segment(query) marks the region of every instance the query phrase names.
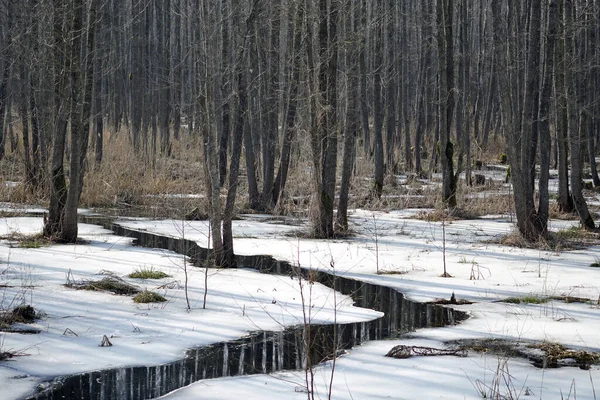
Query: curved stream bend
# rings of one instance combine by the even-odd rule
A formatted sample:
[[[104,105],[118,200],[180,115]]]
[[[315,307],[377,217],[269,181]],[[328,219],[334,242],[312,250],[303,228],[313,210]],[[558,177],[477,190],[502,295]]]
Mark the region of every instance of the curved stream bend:
[[[310,346],[305,346],[303,338],[305,331],[303,326],[294,326],[281,331],[265,331],[253,332],[239,339],[217,343],[187,350],[183,358],[166,364],[151,366],[123,367],[83,373],[71,376],[56,378],[45,389],[27,398],[40,400],[70,398],[104,400],[114,399],[127,400],[149,399],[160,396],[199,380],[228,376],[256,374],[287,370],[301,369],[306,358],[305,348],[309,347],[309,360],[324,360],[332,357],[335,350],[347,349],[370,340],[385,339],[403,332],[425,327],[439,327],[467,319],[467,313],[436,305],[408,301],[399,291],[388,287],[333,275],[326,272],[294,268],[290,263],[262,255],[250,256],[237,255],[237,265],[254,269],[262,273],[293,275],[300,274],[313,280],[352,297],[357,306],[383,312],[383,316],[373,321],[333,325],[311,325],[310,330]],[[134,238],[134,243],[141,246],[171,250],[189,257],[196,266],[208,257],[208,250],[191,240],[168,237],[153,233],[124,227],[104,218],[84,217],[81,222],[99,224],[113,231],[116,235]]]

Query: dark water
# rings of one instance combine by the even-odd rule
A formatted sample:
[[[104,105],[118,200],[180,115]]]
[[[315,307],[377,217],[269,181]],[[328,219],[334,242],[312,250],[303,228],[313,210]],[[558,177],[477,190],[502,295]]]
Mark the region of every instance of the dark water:
[[[57,378],[48,383],[47,387],[27,399],[64,399],[127,400],[148,399],[160,396],[202,379],[300,369],[307,365],[313,365],[330,358],[339,350],[347,349],[370,340],[379,340],[395,336],[403,332],[425,327],[439,327],[455,323],[468,317],[465,313],[441,306],[410,301],[394,289],[387,287],[329,274],[325,272],[299,269],[286,262],[277,260],[270,256],[237,256],[237,266],[251,268],[263,273],[301,276],[323,284],[353,298],[357,306],[373,309],[384,313],[382,317],[368,322],[328,325],[295,326],[282,331],[259,331],[235,340],[217,343],[188,350],[182,359],[160,365],[116,368]],[[117,235],[134,238],[137,245],[154,248],[168,249],[187,256],[198,266],[208,255],[208,250],[189,240],[171,238],[152,233],[124,228],[108,220],[85,217],[82,222],[99,224],[111,230]]]

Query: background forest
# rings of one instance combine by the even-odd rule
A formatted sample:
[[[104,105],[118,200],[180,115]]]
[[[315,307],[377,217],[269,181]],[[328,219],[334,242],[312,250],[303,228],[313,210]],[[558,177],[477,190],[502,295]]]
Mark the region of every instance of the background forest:
[[[310,217],[313,236],[328,238],[348,231],[347,207],[440,207],[452,212],[489,213],[505,207],[515,211],[519,232],[530,242],[546,237],[550,211],[576,212],[585,228],[596,228],[583,194],[584,162],[588,162],[593,186],[600,185],[595,158],[600,130],[600,5],[598,0],[264,0],[0,0],[0,153],[4,200],[49,204],[44,234],[69,243],[77,239],[77,206],[152,205],[154,209],[179,208],[181,216],[195,206],[210,219],[216,264],[233,265],[232,220],[239,210],[274,213],[302,212]],[[474,170],[491,163],[508,163],[507,177],[512,183],[511,191],[478,202],[474,185],[484,183]],[[549,184],[551,167],[558,179],[558,193],[551,206]],[[205,196],[184,202],[171,196],[204,192]],[[423,178],[442,183],[432,187]]]

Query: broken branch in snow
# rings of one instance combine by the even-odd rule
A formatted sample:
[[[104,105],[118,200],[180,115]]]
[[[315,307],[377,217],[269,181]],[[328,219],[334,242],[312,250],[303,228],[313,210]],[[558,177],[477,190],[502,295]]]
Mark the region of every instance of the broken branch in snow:
[[[112,344],[106,335],[103,335],[103,338],[100,344],[98,345],[101,347],[108,347],[112,346]]]
[[[63,331],[63,336],[74,336],[78,337],[78,334],[69,328],[66,328],[64,332]]]

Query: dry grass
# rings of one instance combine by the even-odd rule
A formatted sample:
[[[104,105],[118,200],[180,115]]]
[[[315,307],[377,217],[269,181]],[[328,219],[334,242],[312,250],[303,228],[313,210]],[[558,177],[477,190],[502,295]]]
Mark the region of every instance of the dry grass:
[[[161,279],[166,278],[171,276],[162,271],[156,270],[152,267],[143,267],[136,270],[128,275],[129,278],[138,279]]]
[[[549,211],[549,218],[553,219],[562,220],[570,220],[577,219],[578,217],[576,213],[577,212],[566,213],[560,210],[558,204],[554,201],[550,200]]]
[[[450,221],[468,219],[477,219],[480,215],[476,213],[472,210],[459,207],[450,210],[441,208],[436,209],[432,211],[423,211],[418,213],[413,217],[416,219],[432,222]]]
[[[142,206],[152,209],[177,212],[189,206],[190,210],[199,205],[198,199],[172,199],[171,194],[181,195],[202,193],[204,189],[203,181],[204,173],[199,142],[184,133],[180,141],[172,140],[172,151],[170,156],[158,156],[152,166],[147,157],[134,154],[127,132],[123,130],[115,134],[105,131],[103,162],[100,166],[94,165],[93,148],[91,142],[88,157],[88,168],[85,179],[80,205],[84,207],[117,207]],[[0,163],[1,176],[3,180],[0,184],[0,201],[47,206],[48,200],[48,187],[33,191],[29,185],[21,184],[24,180],[23,153],[22,144],[18,143],[17,149],[13,152],[7,148],[7,153]],[[20,136],[18,123],[15,127],[15,135]],[[68,163],[65,163],[65,173],[68,178]]]
[[[166,302],[167,300],[166,298],[157,293],[146,290],[144,290],[133,297],[133,299],[134,303],[138,303],[142,304],[151,303]]]
[[[39,318],[39,315],[32,306],[24,304],[14,308],[10,311],[4,311],[0,312],[0,330],[5,330],[10,327],[10,325],[17,323],[22,323],[27,324],[32,323]]]
[[[528,241],[516,229],[509,233],[497,239],[491,241],[488,243],[500,244],[513,247],[536,249],[550,251],[561,251],[583,249],[587,247],[600,244],[600,234],[577,227],[567,229],[556,232],[550,232],[545,238],[541,237],[536,241]]]
[[[112,212],[126,216],[129,210],[138,216],[183,218],[193,210],[201,217],[207,215],[207,202],[205,198],[204,169],[201,142],[183,129],[180,140],[171,140],[172,151],[170,156],[158,155],[152,164],[148,162],[148,157],[135,154],[131,146],[127,130],[123,129],[116,133],[105,132],[103,164],[94,166],[94,156],[91,142],[88,157],[89,164],[81,199],[80,207],[102,207],[106,213]],[[467,187],[461,180],[457,194],[459,208],[446,215],[441,204],[439,182],[427,181],[413,175],[403,184],[399,184],[395,175],[386,174],[382,198],[374,198],[371,193],[373,182],[373,164],[361,146],[357,146],[357,159],[351,180],[349,207],[384,211],[409,208],[435,208],[435,212],[419,216],[428,220],[476,218],[483,215],[512,213],[512,196],[508,194],[500,181],[486,181],[485,186]],[[306,126],[300,125],[301,133],[294,144],[291,164],[285,190],[278,205],[272,212],[278,215],[288,215],[296,217],[310,217],[313,188],[313,172],[309,138],[303,130]],[[48,188],[35,192],[23,184],[0,185],[0,200],[46,206],[48,201]],[[19,143],[15,152],[9,149],[0,163],[0,174],[6,182],[22,182],[24,174],[22,149]],[[473,160],[496,163],[503,147],[502,138],[491,138],[486,150],[482,150],[474,140],[473,145]],[[236,212],[254,212],[248,208],[245,160],[243,155],[240,164],[240,173]],[[15,136],[20,136],[20,128],[18,122],[14,127]],[[422,167],[427,168],[430,160],[424,158]],[[226,194],[226,186],[222,191],[223,201]],[[257,169],[262,169],[259,158]],[[341,174],[341,164],[337,171]]]
[[[118,135],[109,136],[105,142],[105,149],[103,161],[100,166],[92,166],[87,174],[81,200],[81,206],[88,207],[124,206],[156,204],[169,200],[168,195],[183,195],[197,193],[203,190],[203,167],[199,158],[200,150],[193,147],[197,144],[191,142],[177,147],[173,152],[173,157],[158,157],[153,167],[140,156],[134,153],[126,133],[121,131]],[[187,150],[181,150],[181,146]]]
[[[551,298],[544,296],[540,296],[533,294],[525,295],[518,297],[510,297],[503,300],[501,302],[512,304],[543,304],[549,301]]]
[[[132,295],[140,292],[139,288],[126,282],[120,278],[113,276],[108,276],[96,281],[87,280],[83,281],[70,281],[65,284],[66,287],[73,288],[78,290],[101,291],[109,292],[114,294],[123,295]]]
[[[43,236],[42,234],[26,235],[21,234],[17,232],[14,232],[7,235],[0,236],[0,240],[4,240],[8,241],[11,246],[16,247],[28,249],[38,248],[50,245],[52,242],[52,240]]]

